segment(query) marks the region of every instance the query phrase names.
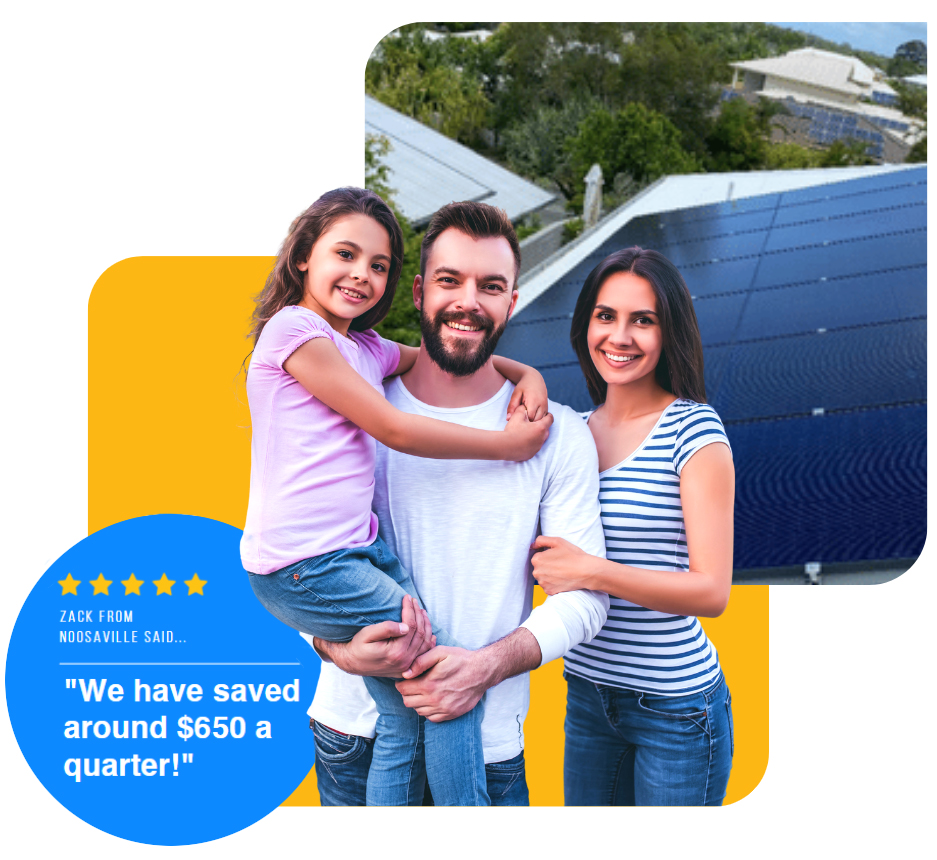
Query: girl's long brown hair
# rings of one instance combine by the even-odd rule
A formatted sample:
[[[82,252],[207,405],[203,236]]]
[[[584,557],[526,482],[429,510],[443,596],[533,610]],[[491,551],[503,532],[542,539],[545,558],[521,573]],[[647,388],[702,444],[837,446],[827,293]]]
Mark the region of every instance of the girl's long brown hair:
[[[263,289],[255,298],[256,305],[251,318],[250,336],[255,346],[266,323],[279,311],[286,306],[299,304],[304,297],[304,274],[296,265],[307,260],[316,240],[338,220],[346,215],[361,214],[371,217],[387,230],[391,247],[391,260],[385,292],[376,305],[351,322],[350,331],[363,331],[374,326],[384,319],[392,304],[403,261],[403,240],[401,228],[389,206],[375,192],[355,187],[343,187],[325,193],[293,222]]]
[[[662,332],[662,352],[655,370],[656,381],[666,390],[679,397],[702,403],[706,402],[703,352],[698,324],[690,293],[678,269],[659,252],[634,246],[609,255],[590,272],[585,281],[576,304],[571,325],[570,340],[579,360],[593,402],[597,405],[604,403],[607,395],[607,384],[598,371],[589,350],[587,337],[589,325],[600,288],[610,276],[619,272],[630,272],[648,281],[656,296],[658,317]]]

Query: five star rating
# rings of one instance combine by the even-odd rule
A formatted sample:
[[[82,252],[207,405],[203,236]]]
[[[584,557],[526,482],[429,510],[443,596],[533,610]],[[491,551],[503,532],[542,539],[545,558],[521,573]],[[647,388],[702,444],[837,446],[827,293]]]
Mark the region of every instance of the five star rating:
[[[89,580],[87,584],[93,588],[92,596],[99,595],[110,596],[109,589],[113,584],[113,580],[106,579],[103,573],[99,573],[97,579]],[[124,589],[124,596],[134,594],[142,597],[141,587],[148,585],[144,580],[138,579],[132,572],[128,578],[120,581]],[[156,589],[156,595],[167,595],[172,596],[176,580],[169,579],[164,572],[160,578],[151,582]],[[78,597],[78,588],[83,581],[74,579],[69,572],[64,580],[58,580],[63,596],[69,594]],[[187,586],[189,596],[196,594],[204,596],[204,587],[208,582],[200,578],[196,572],[191,578],[182,582]]]

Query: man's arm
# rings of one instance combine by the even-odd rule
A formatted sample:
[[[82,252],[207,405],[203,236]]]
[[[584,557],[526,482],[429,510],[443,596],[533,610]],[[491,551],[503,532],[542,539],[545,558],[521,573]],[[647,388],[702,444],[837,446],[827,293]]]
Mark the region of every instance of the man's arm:
[[[404,677],[410,679],[397,683],[406,705],[433,721],[453,719],[474,707],[486,690],[506,679],[530,670],[561,656],[574,646],[592,639],[605,623],[609,604],[607,593],[579,590],[553,595],[534,610],[518,629],[502,639],[475,652],[449,647],[438,647],[418,658]],[[587,426],[577,415],[567,412],[555,425],[556,445],[546,487],[540,505],[540,520],[542,533],[563,537],[593,555],[606,556],[599,501],[598,460],[595,446]]]
[[[398,682],[396,686],[403,696],[404,704],[431,721],[436,722],[455,718],[471,710],[487,690],[508,678],[521,674],[539,666],[542,660],[541,650],[536,638],[530,630],[520,627],[505,637],[477,651],[451,647],[439,646],[416,658],[411,668],[403,673],[404,677],[413,679]]]
[[[363,628],[347,643],[332,642],[303,634],[323,659],[330,661],[349,674],[366,676],[399,678],[417,657],[435,646],[435,637],[427,614],[408,594],[403,597],[401,622],[387,621]]]

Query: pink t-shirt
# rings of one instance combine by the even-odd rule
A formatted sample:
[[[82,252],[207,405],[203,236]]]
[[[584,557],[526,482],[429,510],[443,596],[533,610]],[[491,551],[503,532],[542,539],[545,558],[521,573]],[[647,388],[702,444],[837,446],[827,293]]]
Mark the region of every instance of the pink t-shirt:
[[[241,559],[245,570],[264,575],[301,560],[336,550],[369,545],[377,537],[378,521],[371,508],[374,485],[375,439],[314,397],[282,367],[292,352],[313,338],[328,337],[351,366],[383,396],[382,378],[393,373],[399,362],[399,348],[370,330],[345,338],[314,312],[298,306],[284,307],[267,322],[253,352],[246,383],[252,423],[251,471],[249,503],[241,547]]]

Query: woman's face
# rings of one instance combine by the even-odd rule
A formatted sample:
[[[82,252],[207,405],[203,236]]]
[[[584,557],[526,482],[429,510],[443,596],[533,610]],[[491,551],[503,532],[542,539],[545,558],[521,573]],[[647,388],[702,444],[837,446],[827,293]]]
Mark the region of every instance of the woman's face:
[[[587,335],[588,348],[593,361],[602,378],[610,385],[631,384],[653,374],[662,352],[663,339],[655,293],[647,280],[630,272],[619,272],[608,277],[600,287],[590,320]]]
[[[319,314],[338,331],[345,333],[351,321],[373,307],[385,293],[391,260],[390,238],[385,228],[372,218],[362,214],[353,214],[339,219],[316,241],[307,260],[298,264],[298,268],[305,272],[303,305]]]

